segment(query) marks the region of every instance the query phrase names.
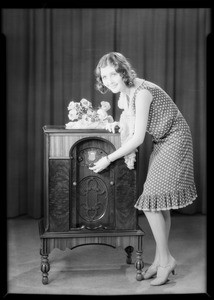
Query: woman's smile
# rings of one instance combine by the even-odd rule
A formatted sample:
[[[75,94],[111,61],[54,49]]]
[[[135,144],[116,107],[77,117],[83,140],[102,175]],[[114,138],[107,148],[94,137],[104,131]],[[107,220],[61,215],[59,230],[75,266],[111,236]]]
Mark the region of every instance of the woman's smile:
[[[117,84],[112,84],[108,87],[111,89],[115,89],[117,86]]]

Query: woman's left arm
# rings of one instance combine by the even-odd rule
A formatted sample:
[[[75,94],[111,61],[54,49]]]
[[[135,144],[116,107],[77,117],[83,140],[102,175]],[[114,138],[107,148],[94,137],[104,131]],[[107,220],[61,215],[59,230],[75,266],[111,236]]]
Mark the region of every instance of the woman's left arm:
[[[118,149],[112,153],[108,155],[110,161],[112,162],[130,153],[139,146],[143,143],[145,136],[148,119],[150,106],[152,99],[152,95],[148,90],[144,89],[140,91],[139,91],[136,97],[135,102],[136,113],[135,124],[135,129],[134,133],[132,137],[128,142],[123,145]],[[95,172],[99,172],[106,168],[110,163],[109,164],[108,160],[104,157],[95,163],[93,167],[89,168]]]

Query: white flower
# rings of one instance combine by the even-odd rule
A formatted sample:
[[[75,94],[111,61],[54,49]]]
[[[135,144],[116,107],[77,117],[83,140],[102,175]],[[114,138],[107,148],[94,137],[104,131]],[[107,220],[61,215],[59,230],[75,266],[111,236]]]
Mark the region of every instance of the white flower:
[[[76,102],[72,101],[71,101],[68,106],[68,110],[70,110],[74,108],[75,108],[76,104]]]
[[[78,114],[76,110],[77,109],[72,109],[69,111],[68,118],[72,121],[79,119],[78,118]]]
[[[105,110],[103,111],[108,111],[111,107],[110,103],[105,101],[102,101],[101,104],[101,109]]]
[[[82,100],[80,102],[83,107],[88,108],[92,106],[91,102],[84,98],[82,98]]]
[[[97,112],[98,115],[100,120],[102,121],[107,118],[108,114],[107,113],[104,109],[100,108],[102,109],[98,109]]]
[[[113,117],[109,115],[108,115],[106,119],[108,122],[109,123],[113,123],[114,121]]]

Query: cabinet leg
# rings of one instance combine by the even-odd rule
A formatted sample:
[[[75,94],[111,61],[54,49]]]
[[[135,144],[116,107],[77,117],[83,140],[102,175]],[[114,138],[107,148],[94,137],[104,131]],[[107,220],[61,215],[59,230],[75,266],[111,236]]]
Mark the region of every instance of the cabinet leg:
[[[134,249],[132,246],[129,246],[125,248],[125,250],[127,254],[126,262],[127,264],[131,264],[132,262],[132,253]]]
[[[50,263],[49,265],[48,255],[42,255],[41,259],[41,263],[42,279],[42,283],[45,284],[43,285],[48,284],[48,273],[50,269]]]
[[[137,270],[136,279],[137,281],[141,281],[143,279],[142,270],[144,265],[142,259],[142,251],[138,251],[140,250],[136,251],[136,259],[135,266]]]

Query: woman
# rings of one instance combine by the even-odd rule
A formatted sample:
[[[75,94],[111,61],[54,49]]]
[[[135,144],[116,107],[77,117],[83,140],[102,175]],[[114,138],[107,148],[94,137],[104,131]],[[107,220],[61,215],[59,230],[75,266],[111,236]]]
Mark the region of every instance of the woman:
[[[121,136],[121,147],[112,153],[96,162],[90,169],[97,173],[108,167],[110,163],[124,156],[128,167],[132,169],[135,158],[135,154],[137,147],[143,143],[147,131],[152,137],[153,147],[149,162],[148,172],[143,191],[135,205],[138,210],[143,210],[149,222],[156,244],[156,251],[154,261],[144,274],[144,279],[153,278],[156,274],[156,278],[151,281],[151,285],[160,285],[165,284],[168,280],[170,273],[174,274],[177,264],[168,247],[168,239],[170,230],[171,222],[170,210],[182,208],[194,202],[197,196],[194,180],[193,167],[193,154],[191,133],[188,125],[184,118],[175,104],[166,92],[158,86],[153,83],[137,77],[128,60],[121,54],[114,51],[103,56],[100,60],[95,70],[96,78],[96,87],[102,94],[109,90],[114,93],[120,93],[120,97],[118,103],[119,107],[123,109],[119,123],[115,122],[108,127],[109,131],[115,132],[115,126],[119,124]]]

